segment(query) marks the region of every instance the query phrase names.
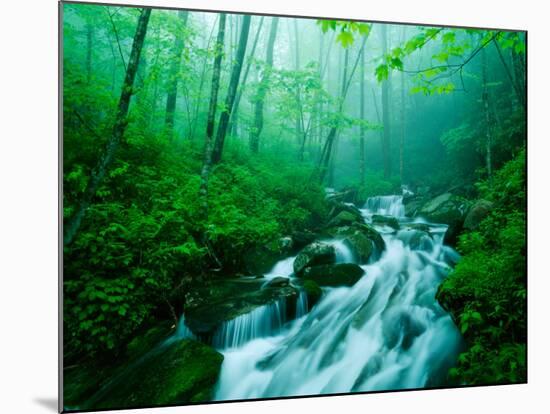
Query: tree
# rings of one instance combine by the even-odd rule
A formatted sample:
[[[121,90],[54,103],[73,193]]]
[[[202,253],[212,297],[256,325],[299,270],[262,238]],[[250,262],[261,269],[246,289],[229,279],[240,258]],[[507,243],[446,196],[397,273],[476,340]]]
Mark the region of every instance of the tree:
[[[319,161],[317,170],[321,184],[323,182],[331,159],[333,145],[335,140],[340,126],[342,113],[345,100],[352,80],[361,57],[361,51],[359,52],[355,60],[354,64],[348,78],[345,80],[348,72],[346,63],[345,68],[341,86],[341,91],[336,112],[336,119],[330,129],[322,149],[321,156]],[[370,26],[351,22],[343,24],[343,28],[349,27],[349,33],[342,29],[337,39],[346,48],[353,43],[353,36],[351,33],[354,29],[362,35],[363,39],[359,51],[364,48],[369,36],[370,30]],[[348,33],[344,36],[341,34]]]
[[[262,16],[259,23],[256,33],[254,41],[249,55],[246,68],[243,77],[240,88],[238,90],[237,95],[235,99],[234,106],[231,116],[229,130],[236,134],[237,130],[238,118],[238,112],[240,101],[245,89],[247,83],[248,75],[254,59],[255,53],[263,25],[264,20],[264,16]]]
[[[361,53],[360,74],[360,117],[361,121],[365,121],[365,49],[364,45],[360,52]],[[366,129],[363,123],[360,126],[360,153],[359,178],[360,186],[363,187],[365,183],[365,167],[366,162],[365,145],[365,141]]]
[[[389,97],[391,88],[390,85],[390,80],[389,77],[382,81],[382,112],[383,132],[382,149],[384,178],[388,179],[391,175],[391,155],[390,150],[391,146],[390,139],[391,141],[390,118],[390,106]],[[381,38],[383,55],[386,56],[388,48],[387,24],[381,24]]]
[[[127,118],[130,101],[133,94],[133,87],[135,78],[137,71],[151,13],[151,8],[143,8],[140,14],[132,45],[132,48],[117,108],[116,118],[113,126],[111,136],[102,155],[97,164],[92,171],[83,196],[75,213],[70,219],[64,229],[64,245],[70,244],[76,234],[85,215],[86,211],[89,207],[97,190],[114,158],[125,131],[127,124]]]
[[[208,113],[207,123],[204,147],[203,162],[201,173],[201,185],[200,189],[202,216],[206,221],[208,214],[208,181],[212,158],[212,140],[214,133],[216,109],[217,106],[221,67],[223,55],[226,17],[226,13],[221,13],[220,17],[218,33],[216,44],[211,86],[211,92]]]
[[[250,148],[253,153],[257,153],[259,150],[259,145],[260,135],[263,129],[264,117],[264,102],[267,92],[273,64],[273,58],[274,46],[276,37],[279,18],[275,16],[272,20],[268,41],[266,52],[266,60],[255,99],[254,114],[254,126],[251,133],[250,140]]]
[[[250,15],[243,16],[240,36],[236,58],[232,69],[229,86],[225,102],[225,106],[223,112],[221,113],[214,147],[212,155],[212,162],[215,164],[221,160],[225,138],[227,131],[229,120],[232,110],[239,81],[247,45],[251,19]]]
[[[483,112],[485,121],[484,129],[485,139],[485,152],[486,168],[489,184],[491,183],[492,173],[492,124],[490,112],[489,91],[488,93],[487,55],[485,47],[481,52],[482,62],[482,93],[481,100],[483,108]]]
[[[178,79],[179,75],[182,51],[184,46],[183,33],[181,33],[187,24],[188,15],[188,11],[179,11],[178,16],[181,21],[181,26],[177,29],[178,31],[175,36],[175,41],[172,60],[168,76],[168,89],[166,101],[166,107],[165,124],[168,135],[171,139],[173,135],[174,117],[177,97]]]

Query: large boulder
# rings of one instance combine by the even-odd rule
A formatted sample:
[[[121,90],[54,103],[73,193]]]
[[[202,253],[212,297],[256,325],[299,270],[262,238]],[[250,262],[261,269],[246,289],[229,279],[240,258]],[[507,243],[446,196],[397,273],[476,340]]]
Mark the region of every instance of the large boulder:
[[[446,224],[448,225],[448,229],[445,235],[445,243],[451,245],[455,245],[458,235],[463,228],[463,224],[469,208],[469,202],[463,198],[449,193],[444,193],[432,199],[423,205],[421,209],[417,212],[417,216],[421,216],[431,222]]]
[[[215,385],[218,379],[223,359],[223,355],[207,345],[191,340],[181,340],[157,347],[136,363],[123,368],[118,375],[114,377],[106,389],[102,390],[80,409],[87,409],[137,408],[147,406],[182,404],[197,402],[211,401]]]
[[[298,275],[303,272],[305,268],[318,265],[328,264],[332,264],[336,262],[336,252],[334,247],[329,244],[321,242],[315,242],[305,247],[300,253],[299,253],[294,261],[293,266],[294,273]]]
[[[314,281],[309,279],[308,280],[304,280],[303,284],[303,288],[307,296],[308,306],[310,308],[318,302],[322,295],[322,290],[318,284]]]
[[[386,216],[376,214],[372,216],[372,223],[376,225],[383,225],[388,226],[394,229],[394,230],[398,230],[400,226],[398,221],[395,217],[391,216]]]
[[[294,317],[298,290],[281,279],[274,278],[275,283],[271,285],[265,284],[266,278],[254,279],[239,278],[235,279],[217,279],[207,286],[198,286],[194,288],[197,298],[192,304],[187,306],[185,313],[187,327],[199,338],[208,343],[212,340],[214,334],[223,323],[250,312],[257,308],[274,302],[283,300],[286,304],[287,316],[290,318]]]
[[[468,212],[464,221],[464,228],[469,230],[473,230],[477,228],[483,219],[489,214],[493,207],[493,203],[487,200],[482,199],[477,201],[473,204]]]
[[[342,264],[323,265],[306,268],[301,276],[307,280],[311,280],[322,286],[352,286],[364,275],[365,271],[358,265],[350,263],[340,263]]]
[[[433,247],[434,243],[432,237],[430,233],[426,231],[411,229],[405,229],[398,232],[397,237],[401,241],[412,250],[417,250],[430,251]]]
[[[285,237],[273,241],[265,245],[255,247],[246,252],[243,257],[246,270],[251,274],[264,274],[270,271],[277,262],[290,254],[293,248],[293,239],[290,237]]]
[[[385,243],[381,235],[372,226],[362,223],[355,223],[351,226],[331,227],[324,229],[325,236],[342,240],[351,251],[356,261],[361,264],[366,264],[372,256],[378,257],[385,248]]]
[[[364,221],[362,216],[358,216],[350,211],[342,210],[329,221],[328,227],[333,227],[348,226],[352,225],[356,223],[361,223]]]

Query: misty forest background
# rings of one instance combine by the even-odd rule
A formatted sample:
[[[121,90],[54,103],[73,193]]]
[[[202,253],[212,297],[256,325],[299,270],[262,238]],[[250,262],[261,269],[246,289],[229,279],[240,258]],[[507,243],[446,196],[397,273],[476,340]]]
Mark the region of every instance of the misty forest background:
[[[438,301],[450,312],[468,344],[449,376],[457,385],[526,381],[526,266],[525,262],[526,176],[525,34],[514,32],[224,14],[67,4],[63,5],[63,96],[64,334],[65,394],[81,400],[90,390],[74,388],[120,364],[133,359],[148,346],[150,327],[166,326],[169,331],[193,298],[194,286],[212,286],[225,277],[247,274],[247,252],[295,232],[316,231],[329,215],[325,186],[350,195],[358,206],[372,195],[401,194],[401,185],[426,200],[446,192],[473,205],[481,201],[491,206],[474,228],[460,229],[452,243],[463,258],[438,290]]]

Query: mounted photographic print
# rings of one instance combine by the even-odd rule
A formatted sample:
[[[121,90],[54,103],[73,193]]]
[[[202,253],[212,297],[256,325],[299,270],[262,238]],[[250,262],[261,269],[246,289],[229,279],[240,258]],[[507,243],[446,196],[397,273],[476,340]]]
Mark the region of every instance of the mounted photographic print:
[[[373,392],[521,383],[527,382],[526,295],[526,31],[469,28],[159,8],[62,2],[60,6],[61,65],[62,283],[61,409],[66,412],[133,408]]]

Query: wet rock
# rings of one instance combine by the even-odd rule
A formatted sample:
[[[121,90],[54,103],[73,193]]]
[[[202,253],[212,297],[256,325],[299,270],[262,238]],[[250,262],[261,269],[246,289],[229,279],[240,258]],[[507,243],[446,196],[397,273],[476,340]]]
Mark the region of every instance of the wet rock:
[[[427,232],[419,230],[409,229],[398,231],[397,238],[400,240],[407,246],[409,246],[413,250],[419,250],[428,251],[433,248],[433,242],[431,234]]]
[[[481,199],[475,202],[470,209],[464,221],[464,228],[469,230],[473,230],[477,228],[483,219],[489,214],[493,207],[493,203],[489,201]]]
[[[333,227],[348,226],[352,225],[356,223],[363,223],[363,218],[361,215],[360,217],[348,211],[341,211],[334,217],[328,222],[328,227]]]
[[[309,280],[304,280],[303,284],[303,288],[307,296],[308,306],[311,307],[315,305],[318,302],[322,295],[322,291],[319,285],[315,281],[308,279]]]
[[[336,262],[336,255],[335,248],[329,244],[321,242],[314,242],[303,249],[297,256],[293,264],[294,273],[298,275],[303,272],[305,268],[312,266],[327,264],[331,264]]]
[[[469,202],[461,197],[449,193],[445,193],[438,196],[424,204],[417,214],[431,222],[447,224],[449,226],[444,239],[446,244],[455,245],[458,235],[462,229],[464,221],[469,209]]]
[[[293,246],[293,251],[298,251],[310,244],[314,242],[318,237],[318,235],[310,231],[297,231],[292,234]]]
[[[360,264],[364,264],[368,263],[369,259],[372,255],[374,251],[374,242],[368,237],[363,233],[359,231],[355,231],[344,239],[344,242],[351,251],[356,261]]]
[[[372,220],[373,224],[380,225],[385,225],[390,227],[394,229],[394,230],[398,230],[400,227],[398,220],[394,217],[390,216],[376,215],[376,214],[372,216]]]
[[[293,246],[293,240],[289,237],[284,237],[278,240],[275,240],[265,245],[256,247],[245,253],[244,258],[244,264],[247,271],[251,274],[264,274],[270,271],[277,262],[291,253]]]
[[[289,278],[287,277],[277,276],[268,281],[266,285],[263,287],[268,288],[277,288],[289,286],[290,282]]]
[[[324,265],[305,268],[302,276],[304,279],[311,280],[322,286],[352,286],[364,275],[365,271],[358,265],[350,263],[342,263],[340,264]]]
[[[250,312],[258,307],[281,300],[285,301],[290,315],[295,307],[298,292],[296,288],[288,285],[284,286],[267,286],[262,289],[265,279],[246,279],[224,279],[216,280],[209,286],[199,286],[194,289],[201,299],[194,302],[193,306],[188,306],[186,310],[186,324],[191,331],[205,342],[209,343],[213,335],[222,323],[233,319],[239,316]]]

